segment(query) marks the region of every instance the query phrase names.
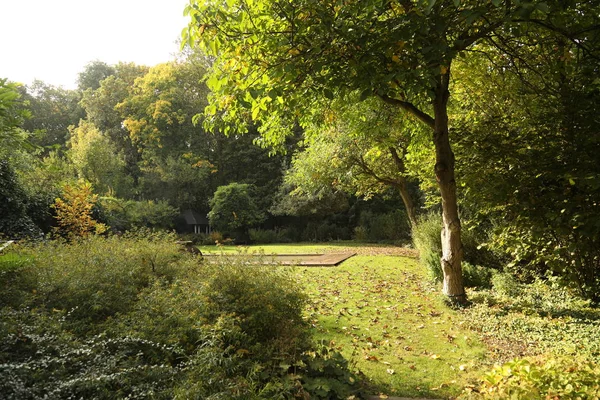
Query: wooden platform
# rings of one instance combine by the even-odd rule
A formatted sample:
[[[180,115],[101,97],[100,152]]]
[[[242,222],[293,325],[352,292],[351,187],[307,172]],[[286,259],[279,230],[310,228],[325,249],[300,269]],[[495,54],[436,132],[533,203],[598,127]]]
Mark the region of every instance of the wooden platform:
[[[276,254],[254,255],[237,255],[227,254],[222,257],[244,257],[248,258],[249,262],[256,264],[271,265],[283,265],[306,266],[336,266],[347,259],[355,255],[357,253],[344,252],[346,253],[309,254]],[[209,262],[216,262],[216,258],[221,256],[212,254],[206,254],[202,256]]]

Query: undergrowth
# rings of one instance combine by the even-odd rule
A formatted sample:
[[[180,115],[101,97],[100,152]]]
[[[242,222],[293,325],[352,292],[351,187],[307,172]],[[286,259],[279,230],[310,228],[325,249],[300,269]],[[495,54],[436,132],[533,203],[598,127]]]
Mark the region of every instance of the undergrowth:
[[[359,381],[339,352],[312,342],[303,313],[307,299],[297,288],[293,275],[287,270],[249,266],[242,259],[237,262],[225,258],[216,264],[206,264],[194,256],[180,251],[172,235],[147,233],[104,238],[95,237],[73,242],[50,242],[27,246],[16,246],[9,260],[12,265],[2,265],[0,278],[0,392],[5,399],[67,398],[248,399],[307,398],[315,399],[348,398],[360,394]]]

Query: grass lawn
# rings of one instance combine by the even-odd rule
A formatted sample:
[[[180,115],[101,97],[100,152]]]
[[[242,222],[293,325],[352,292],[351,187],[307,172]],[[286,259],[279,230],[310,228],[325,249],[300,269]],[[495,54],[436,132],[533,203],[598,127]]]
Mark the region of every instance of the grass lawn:
[[[232,246],[228,245],[216,246],[212,245],[198,246],[203,254],[218,254],[253,253],[276,254],[312,254],[332,252],[353,251],[360,253],[362,249],[367,250],[373,248],[386,249],[390,246],[383,245],[359,243],[348,241],[341,241],[337,242],[331,242],[324,244],[305,243],[285,244],[275,244],[244,246]]]
[[[239,252],[274,254],[291,253],[316,253],[354,250],[359,254],[336,267],[306,268],[297,267],[294,271],[301,285],[310,298],[307,314],[317,340],[332,344],[364,374],[374,393],[399,396],[445,398],[458,394],[469,381],[480,375],[479,365],[485,360],[485,348],[475,335],[464,326],[460,315],[444,305],[438,290],[428,285],[425,272],[414,258],[385,255],[387,251],[399,251],[385,246],[357,245],[346,242],[329,244],[271,245],[240,248],[233,246],[201,247],[203,252],[222,251],[226,254]]]

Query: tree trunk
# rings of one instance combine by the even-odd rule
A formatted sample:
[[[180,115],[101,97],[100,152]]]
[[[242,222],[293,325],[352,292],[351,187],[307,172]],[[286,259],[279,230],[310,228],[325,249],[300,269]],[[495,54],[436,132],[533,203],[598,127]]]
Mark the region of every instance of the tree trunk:
[[[397,169],[400,175],[398,177],[396,186],[398,189],[406,210],[409,221],[411,225],[411,228],[415,228],[417,223],[416,210],[413,200],[407,188],[407,183],[404,175],[406,172],[406,168],[403,159],[399,156],[397,151],[394,147],[390,147],[389,150],[395,163]]]
[[[406,210],[409,221],[411,225],[411,228],[415,228],[417,224],[416,207],[415,209],[414,203],[406,186],[406,182],[404,181],[397,185],[398,189]]]
[[[461,240],[461,227],[458,212],[455,175],[455,159],[449,141],[449,135],[447,106],[449,95],[449,69],[441,75],[436,91],[435,99],[433,100],[435,124],[434,129],[434,142],[436,154],[435,172],[442,200],[442,219],[443,223],[441,235],[442,249],[441,263],[443,274],[443,292],[449,299],[451,303],[463,304],[467,302],[463,284],[461,263],[463,256],[463,250]]]

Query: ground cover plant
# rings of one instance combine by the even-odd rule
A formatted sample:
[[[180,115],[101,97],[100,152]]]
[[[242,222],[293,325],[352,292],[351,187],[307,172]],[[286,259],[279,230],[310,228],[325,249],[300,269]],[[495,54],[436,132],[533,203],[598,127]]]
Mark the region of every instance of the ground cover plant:
[[[240,399],[281,398],[347,398],[360,392],[359,383],[343,358],[334,350],[314,344],[311,340],[303,317],[306,301],[290,271],[261,267],[250,267],[229,261],[205,266],[198,258],[179,250],[172,235],[146,232],[118,237],[95,237],[67,242],[58,241],[16,247],[0,259],[0,393],[6,399],[69,398],[89,398],[106,399],[121,398]]]
[[[581,299],[552,279],[538,280],[529,284],[520,283],[508,274],[489,271],[477,287],[468,291],[472,306],[458,312],[447,308],[432,286],[435,278],[428,266],[418,263],[413,250],[341,242],[320,245],[306,244],[283,245],[203,247],[204,252],[281,254],[353,251],[359,255],[334,268],[300,268],[296,271],[310,298],[307,314],[316,338],[327,341],[342,352],[369,383],[371,392],[411,396],[454,397],[466,386],[461,398],[540,398],[541,393],[576,399],[582,392],[587,399],[598,387],[597,380],[589,384],[590,372],[598,367],[593,361],[599,356],[600,313],[586,300]]]

